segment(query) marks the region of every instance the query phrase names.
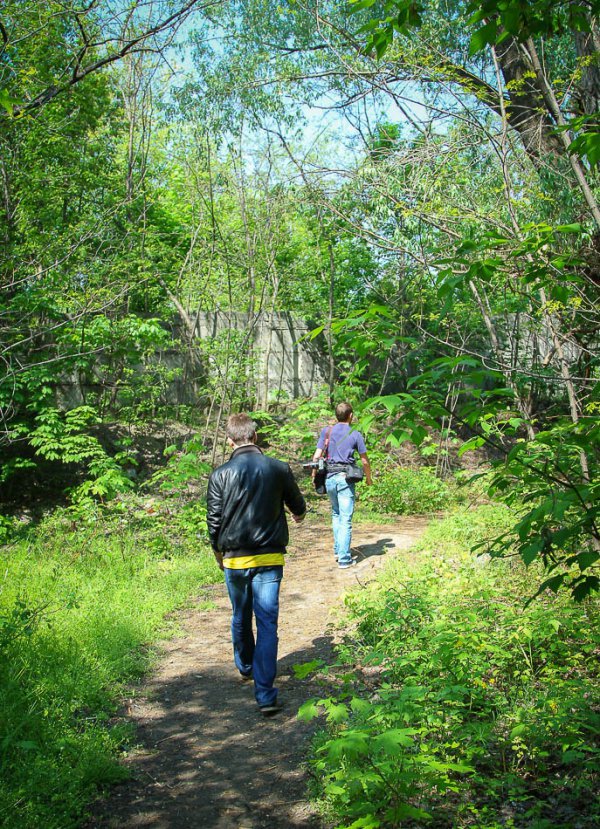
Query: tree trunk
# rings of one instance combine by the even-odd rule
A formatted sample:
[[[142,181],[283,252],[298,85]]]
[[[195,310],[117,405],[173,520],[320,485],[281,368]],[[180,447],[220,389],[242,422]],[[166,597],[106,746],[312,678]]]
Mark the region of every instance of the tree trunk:
[[[590,126],[594,129],[598,129],[600,120],[599,116],[600,108],[600,67],[598,63],[598,56],[600,52],[600,33],[597,20],[592,19],[590,23],[591,32],[575,32],[575,49],[581,65],[579,82],[574,92],[572,100],[572,107],[575,115],[596,116]]]
[[[519,133],[527,153],[536,165],[547,155],[559,155],[565,152],[558,136],[554,134],[555,124],[548,111],[543,94],[531,65],[523,53],[518,42],[511,37],[495,48],[505,88],[508,92],[509,99],[506,103],[506,111],[509,117],[509,125]]]
[[[474,282],[470,279],[469,286],[479,308],[491,341],[493,352],[500,370],[504,375],[509,386],[514,393],[519,411],[525,422],[525,426],[529,441],[535,439],[535,432],[531,424],[532,411],[531,410],[531,400],[524,397],[515,381],[513,371],[504,369],[504,360],[500,342],[496,328],[492,319],[490,311],[487,304],[481,296]]]
[[[328,375],[329,395],[330,402],[333,406],[334,398],[335,376],[335,363],[333,349],[332,325],[334,316],[334,298],[335,276],[335,261],[332,243],[328,242],[329,258],[329,280],[328,313],[327,338],[328,349],[329,369]]]

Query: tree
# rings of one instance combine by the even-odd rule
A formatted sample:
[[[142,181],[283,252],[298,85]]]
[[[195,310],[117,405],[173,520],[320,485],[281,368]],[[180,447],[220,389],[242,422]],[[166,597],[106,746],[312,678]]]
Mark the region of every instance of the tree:
[[[0,104],[5,110],[5,117],[18,117],[35,112],[58,96],[63,95],[90,76],[132,54],[143,52],[161,52],[173,39],[178,29],[192,12],[210,7],[211,3],[198,0],[150,0],[137,0],[126,6],[120,7],[104,2],[70,0],[66,3],[52,2],[28,7],[14,1],[4,5],[0,29],[3,44],[1,54],[4,70],[0,75]],[[60,50],[52,49],[53,62],[39,73],[37,61],[33,72],[29,61],[32,43],[39,41],[40,33],[49,30],[59,36]]]

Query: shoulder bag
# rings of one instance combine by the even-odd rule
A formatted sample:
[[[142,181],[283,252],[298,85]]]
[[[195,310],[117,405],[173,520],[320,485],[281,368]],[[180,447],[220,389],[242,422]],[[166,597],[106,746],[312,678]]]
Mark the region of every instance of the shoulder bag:
[[[364,478],[364,468],[354,460],[348,464],[348,468],[346,474],[346,481],[349,483],[357,483],[361,482]]]

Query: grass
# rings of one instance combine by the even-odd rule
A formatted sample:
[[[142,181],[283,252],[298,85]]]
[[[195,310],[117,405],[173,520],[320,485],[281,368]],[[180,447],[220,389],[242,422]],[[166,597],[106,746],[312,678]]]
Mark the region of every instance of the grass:
[[[447,510],[453,509],[470,497],[475,498],[473,487],[462,487],[456,477],[443,479],[436,476],[434,469],[430,467],[404,468],[388,460],[377,466],[373,481],[373,485],[369,488],[364,482],[356,486],[357,498],[355,516],[357,521],[377,521],[384,522],[402,515],[431,515]]]
[[[472,556],[470,546],[510,526],[512,517],[507,508],[490,505],[469,512],[461,511],[432,524],[412,555],[396,559],[375,584],[347,598],[347,626],[353,631],[329,673],[338,690],[332,697],[308,703],[301,713],[307,717],[326,714],[326,727],[316,742],[311,759],[319,802],[328,819],[337,827],[455,827],[545,829],[597,826],[600,814],[596,793],[598,788],[600,715],[598,602],[591,599],[577,605],[566,595],[545,595],[526,606],[526,598],[534,593],[540,576],[511,561],[490,561]]]
[[[196,536],[203,517],[191,506],[177,513],[130,496],[112,506],[112,511],[73,520],[73,516],[61,510],[35,530],[0,551],[0,738],[2,746],[0,802],[0,826],[16,829],[62,829],[78,825],[87,805],[99,789],[122,778],[125,773],[118,761],[129,735],[114,717],[124,686],[147,671],[153,657],[151,645],[175,629],[167,614],[187,603],[199,586],[216,581],[220,574],[205,543]]]

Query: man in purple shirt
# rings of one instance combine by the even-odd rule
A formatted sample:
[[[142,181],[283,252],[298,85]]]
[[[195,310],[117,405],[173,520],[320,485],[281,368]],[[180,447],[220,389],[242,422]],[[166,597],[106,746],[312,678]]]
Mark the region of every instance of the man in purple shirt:
[[[352,519],[355,500],[355,484],[346,480],[347,465],[352,462],[355,450],[361,458],[367,485],[372,485],[371,470],[362,433],[351,429],[353,414],[352,406],[345,402],[337,405],[335,412],[337,421],[334,425],[322,429],[313,458],[315,462],[323,455],[327,460],[326,490],[332,506],[332,519],[334,542],[334,553],[339,568],[346,569],[353,565],[351,553]]]

